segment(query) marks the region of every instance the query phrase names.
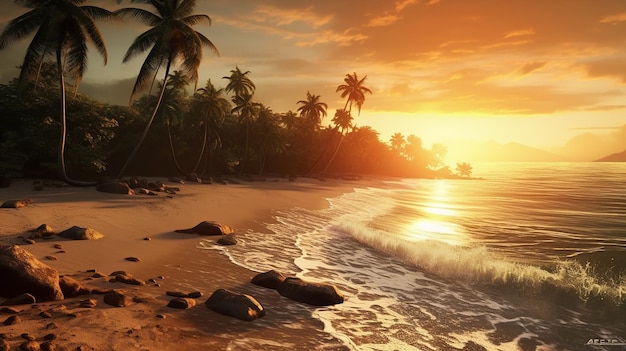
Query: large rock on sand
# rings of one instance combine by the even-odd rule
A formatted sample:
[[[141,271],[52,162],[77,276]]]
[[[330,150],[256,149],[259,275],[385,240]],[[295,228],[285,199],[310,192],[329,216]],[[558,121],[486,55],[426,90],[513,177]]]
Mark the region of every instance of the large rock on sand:
[[[27,251],[16,245],[0,245],[0,296],[7,298],[12,298],[24,293],[28,293],[32,295],[39,301],[50,301],[63,300],[64,297],[59,284],[59,276],[57,271],[41,262]]]
[[[95,240],[100,239],[104,237],[104,235],[91,228],[84,228],[76,226],[67,229],[59,233],[57,235],[65,238],[75,240]]]
[[[204,221],[192,228],[186,229],[175,230],[175,232],[182,233],[188,233],[201,235],[206,236],[221,235],[225,235],[230,234],[234,232],[232,228],[226,225],[211,221]]]
[[[245,294],[239,294],[223,289],[218,289],[213,293],[205,303],[208,308],[218,313],[234,317],[241,320],[248,321],[252,321],[265,315],[265,311],[262,305],[252,296]]]
[[[343,303],[344,298],[340,291],[333,285],[324,283],[320,283],[308,282],[296,277],[287,277],[278,289],[278,291],[281,295],[296,301],[316,306],[325,306]]]

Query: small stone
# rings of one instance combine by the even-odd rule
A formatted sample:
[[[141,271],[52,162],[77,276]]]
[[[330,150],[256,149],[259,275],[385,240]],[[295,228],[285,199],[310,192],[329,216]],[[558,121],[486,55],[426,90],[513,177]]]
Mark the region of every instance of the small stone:
[[[156,280],[153,278],[151,278],[146,281],[149,283],[156,283]]]
[[[59,243],[55,244],[54,243],[53,248],[61,250],[63,249],[63,245],[61,244],[57,244]]]
[[[9,317],[4,321],[4,325],[12,325],[16,324],[21,323],[21,318],[17,315],[13,315]]]
[[[233,233],[229,234],[228,234],[221,237],[217,240],[217,244],[225,246],[235,245],[238,243],[237,242],[235,234],[231,234]]]
[[[80,301],[80,303],[79,307],[84,308],[93,308],[97,305],[97,301],[94,299],[88,299]]]
[[[104,302],[109,305],[111,305],[117,307],[125,307],[129,305],[130,305],[131,301],[127,296],[120,292],[116,291],[112,292],[104,295]]]
[[[166,291],[166,295],[174,297],[182,298],[183,297],[187,297],[187,294],[182,292],[176,291]]]
[[[32,239],[25,238],[22,240],[26,243],[31,245],[36,243],[36,241]]]
[[[0,351],[9,351],[10,349],[10,345],[6,340],[2,339],[0,339]]]
[[[178,298],[170,301],[167,306],[172,308],[181,309],[188,309],[193,307],[196,305],[196,301],[194,299],[188,298]]]
[[[52,255],[49,255],[44,257],[48,260],[50,260],[55,261],[59,259],[57,257]]]
[[[42,343],[40,346],[41,350],[46,351],[55,351],[56,349],[56,348],[55,344],[50,341],[49,341]]]
[[[39,315],[43,318],[52,318],[52,314],[50,312],[46,311],[41,311]]]
[[[27,333],[22,333],[21,336],[24,339],[30,341],[35,340],[35,337],[32,336]]]
[[[56,335],[51,333],[52,334],[48,334],[43,337],[43,339],[49,341],[54,340],[58,337]]]
[[[58,329],[58,325],[56,323],[52,322],[53,323],[50,323],[46,325],[46,329]]]
[[[127,261],[136,262],[140,262],[141,260],[139,258],[135,257],[126,257],[125,260]]]
[[[25,351],[39,351],[42,349],[41,348],[40,344],[36,341],[32,340],[34,341],[28,341],[20,345],[20,350]]]
[[[146,237],[142,240],[149,241],[153,239],[149,237]]]
[[[55,253],[60,254],[68,252],[64,250],[60,250],[55,252]]]
[[[146,283],[129,275],[123,274],[119,274],[115,276],[114,281],[132,285],[143,285]]]
[[[166,317],[167,316],[163,314],[159,314],[155,316],[160,319],[165,319]]]
[[[197,292],[192,292],[188,294],[187,293],[187,297],[192,298],[199,298],[203,296],[203,294],[204,293],[200,292],[195,291]]]

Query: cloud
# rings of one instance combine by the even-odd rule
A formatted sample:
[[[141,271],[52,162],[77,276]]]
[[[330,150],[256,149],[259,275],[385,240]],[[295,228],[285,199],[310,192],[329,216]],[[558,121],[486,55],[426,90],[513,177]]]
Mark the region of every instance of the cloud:
[[[400,18],[402,18],[397,15],[385,15],[387,16],[382,16],[371,19],[365,26],[368,27],[378,27],[387,26],[392,24],[399,20]]]
[[[609,23],[622,22],[626,21],[626,12],[622,12],[622,13],[616,15],[612,15],[605,17],[599,21],[602,23]]]
[[[519,69],[519,73],[522,75],[527,75],[531,73],[544,67],[547,63],[548,62],[542,61],[536,61],[532,62],[529,62],[525,64]]]

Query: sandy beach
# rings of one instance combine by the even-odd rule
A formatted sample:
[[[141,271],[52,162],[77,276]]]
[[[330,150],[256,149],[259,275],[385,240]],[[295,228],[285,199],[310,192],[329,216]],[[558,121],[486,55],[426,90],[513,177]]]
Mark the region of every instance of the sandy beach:
[[[102,295],[93,294],[59,301],[17,306],[22,322],[11,325],[1,325],[0,331],[12,349],[18,349],[28,336],[43,344],[45,335],[53,334],[56,350],[203,350],[308,349],[307,341],[319,343],[320,339],[328,338],[328,349],[342,349],[341,344],[324,333],[322,323],[311,316],[313,308],[284,298],[275,291],[259,287],[248,282],[256,273],[233,264],[219,250],[199,248],[211,245],[217,238],[173,232],[177,229],[190,228],[202,221],[215,221],[231,226],[237,233],[254,229],[262,231],[264,222],[272,221],[272,211],[297,207],[320,209],[328,206],[327,198],[352,191],[354,187],[363,185],[355,181],[300,179],[290,183],[286,178],[236,184],[168,184],[181,188],[178,193],[170,196],[162,192],[157,196],[98,193],[94,188],[45,187],[43,191],[34,191],[32,180],[17,180],[8,188],[0,189],[0,202],[13,199],[32,199],[32,205],[20,209],[0,209],[0,244],[18,244],[62,275],[71,276],[86,286],[107,289],[120,289],[135,299],[129,307],[112,307],[102,302]],[[218,287],[254,296],[266,308],[266,316],[253,322],[242,321],[215,313],[204,306],[204,302]],[[45,223],[58,232],[73,226],[93,228],[106,236],[99,240],[68,240],[55,236],[27,244],[23,239],[29,236],[28,231]],[[195,307],[183,311],[166,306],[171,297],[166,295],[166,291],[202,292]],[[109,273],[122,270],[143,281],[157,281],[138,286],[109,281]],[[306,334],[293,335],[289,327],[294,323],[308,325]],[[94,308],[78,307],[85,298],[97,300]],[[242,343],[232,336],[235,332],[246,336],[246,344]],[[137,257],[139,262],[127,261],[126,257]],[[51,315],[47,319],[40,316],[45,310]],[[293,316],[294,309],[299,311],[297,321]],[[94,271],[104,276],[94,279]],[[9,315],[4,313],[0,318],[3,322]]]

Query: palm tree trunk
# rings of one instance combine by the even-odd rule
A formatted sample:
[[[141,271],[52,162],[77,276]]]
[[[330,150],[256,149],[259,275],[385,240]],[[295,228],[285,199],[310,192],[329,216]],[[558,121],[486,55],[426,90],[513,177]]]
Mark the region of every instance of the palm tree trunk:
[[[182,168],[178,162],[174,148],[173,142],[170,125],[169,117],[168,116],[167,126],[168,136],[170,148],[171,155],[175,166],[181,175],[187,176],[186,175],[188,174],[182,170]]]
[[[165,76],[162,87],[157,104],[138,142],[127,159],[119,173],[117,178],[121,179],[126,169],[135,157],[144,141],[160,107],[161,102],[166,88],[166,84],[170,69],[172,60],[171,54],[166,67]]]
[[[61,49],[58,49],[56,54],[58,75],[59,75],[60,96],[61,106],[61,133],[58,150],[58,157],[59,177],[65,182],[73,186],[93,186],[97,184],[94,182],[84,182],[71,179],[67,174],[65,162],[65,152],[67,128],[66,115],[66,99],[64,78]]]
[[[338,153],[339,150],[343,140],[343,133],[341,133],[340,136],[339,143],[338,141],[337,146],[333,154],[329,160],[325,167],[321,172],[321,173],[319,174],[324,175],[327,170],[332,163]]]
[[[192,173],[196,173],[205,153],[207,143],[208,131],[208,110],[205,116],[204,127],[204,134],[202,146],[198,159],[193,169]]]
[[[241,166],[239,170],[238,175],[242,175],[244,171],[247,161],[248,156],[249,138],[249,122],[247,118],[246,120],[246,130],[245,145],[243,158]]]

